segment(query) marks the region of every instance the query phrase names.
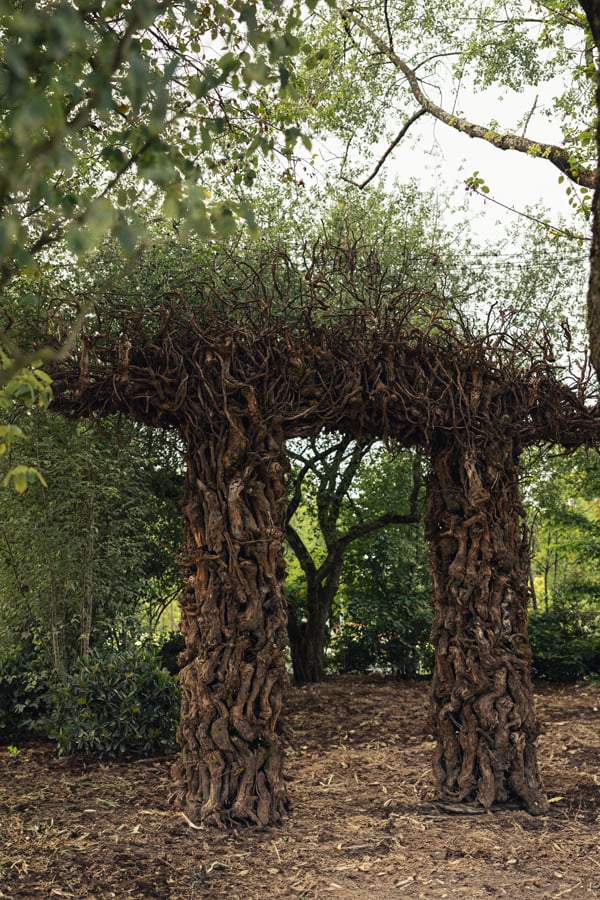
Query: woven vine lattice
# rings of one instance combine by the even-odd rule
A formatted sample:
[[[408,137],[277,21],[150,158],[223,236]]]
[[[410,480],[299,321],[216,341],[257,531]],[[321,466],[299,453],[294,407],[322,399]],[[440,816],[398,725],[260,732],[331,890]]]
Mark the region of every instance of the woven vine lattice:
[[[194,824],[277,823],[287,805],[278,726],[286,677],[283,656],[286,640],[283,545],[285,510],[286,439],[331,430],[422,446],[431,458],[426,529],[431,551],[436,659],[432,695],[432,720],[437,739],[434,773],[438,795],[448,802],[474,802],[485,807],[514,799],[535,814],[547,808],[536,762],[536,729],[526,628],[528,555],[526,526],[518,492],[518,457],[525,446],[547,441],[569,448],[595,445],[600,437],[600,423],[583,377],[569,384],[557,376],[546,337],[536,346],[513,335],[505,317],[500,332],[489,325],[477,334],[442,296],[415,290],[403,272],[391,277],[371,255],[358,264],[349,251],[330,250],[331,266],[322,247],[300,266],[281,254],[241,267],[230,280],[203,275],[155,306],[112,314],[119,334],[83,334],[80,355],[56,372],[54,408],[71,416],[102,416],[117,411],[149,425],[177,429],[186,446],[187,478],[183,507],[187,536],[183,563],[182,626],[186,639],[180,742],[183,751],[174,768],[174,802]]]

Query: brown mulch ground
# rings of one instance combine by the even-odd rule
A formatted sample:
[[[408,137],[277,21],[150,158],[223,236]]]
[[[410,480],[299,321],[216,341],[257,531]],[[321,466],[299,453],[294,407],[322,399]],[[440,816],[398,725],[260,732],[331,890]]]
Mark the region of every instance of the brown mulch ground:
[[[290,738],[287,769],[293,811],[282,827],[261,831],[248,829],[230,833],[193,829],[167,805],[169,759],[105,764],[89,758],[58,759],[52,744],[24,741],[16,758],[0,747],[0,898],[70,897],[82,900],[166,898],[170,900],[288,898],[362,900],[437,898],[600,898],[600,687],[538,687],[538,708],[543,729],[539,754],[551,803],[551,814],[536,819],[519,810],[457,815],[443,814],[429,802],[432,743],[425,733],[428,685],[421,681],[346,677],[290,691],[287,716]]]

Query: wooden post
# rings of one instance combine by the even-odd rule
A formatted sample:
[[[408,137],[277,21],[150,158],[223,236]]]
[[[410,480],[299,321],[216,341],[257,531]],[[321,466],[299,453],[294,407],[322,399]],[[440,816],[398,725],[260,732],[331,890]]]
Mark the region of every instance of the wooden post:
[[[433,589],[435,664],[432,691],[432,719],[437,742],[433,773],[440,799],[451,802],[473,802],[485,808],[513,799],[534,815],[548,810],[538,769],[536,753],[537,731],[531,679],[531,654],[527,634],[528,576],[529,570],[528,545],[524,515],[519,496],[516,458],[510,433],[486,443],[483,434],[477,443],[461,440],[460,434],[448,432],[433,442],[431,475],[429,479],[426,533],[430,543]]]
[[[188,552],[185,564],[188,585],[182,599],[182,629],[187,643],[180,677],[183,694],[178,738],[182,754],[172,769],[175,786],[172,801],[194,824],[229,825],[238,823],[264,826],[279,822],[288,802],[282,771],[282,750],[279,737],[279,718],[287,675],[284,660],[286,641],[286,611],[283,590],[285,567],[283,552],[285,508],[284,473],[286,468],[282,436],[233,417],[230,404],[228,421],[200,446],[188,446],[187,460],[188,470],[184,510],[188,531]]]

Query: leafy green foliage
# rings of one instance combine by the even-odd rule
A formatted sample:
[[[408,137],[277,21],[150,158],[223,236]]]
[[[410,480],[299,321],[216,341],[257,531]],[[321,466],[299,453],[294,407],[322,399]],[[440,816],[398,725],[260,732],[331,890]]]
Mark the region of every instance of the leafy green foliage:
[[[386,631],[384,622],[371,620],[367,623],[346,623],[333,630],[327,657],[328,668],[339,673],[368,673],[374,670],[403,675],[419,675],[431,673],[433,663],[433,649],[427,641],[431,622],[430,616],[423,615],[417,620],[413,609],[404,607],[404,618],[390,621]]]
[[[48,671],[43,659],[38,655],[21,651],[11,650],[0,650],[0,732],[15,734],[20,731],[32,730],[40,727],[47,707],[47,697],[53,674]]]
[[[0,277],[35,267],[36,253],[64,237],[72,253],[84,254],[112,231],[130,251],[140,230],[140,214],[162,196],[169,215],[185,218],[199,232],[224,227],[233,208],[244,214],[241,204],[211,208],[208,192],[200,186],[208,168],[216,167],[224,148],[234,149],[239,170],[257,168],[257,153],[269,153],[278,139],[277,114],[273,100],[290,85],[291,58],[301,47],[293,32],[299,25],[299,7],[269,2],[203,3],[133,0],[117,4],[110,2],[78,3],[64,1],[44,4],[1,2],[0,148]],[[249,128],[260,116],[263,125],[259,130]],[[256,93],[256,86],[274,86],[273,90]],[[284,145],[294,140],[286,132]]]
[[[600,556],[600,529],[598,505],[598,470],[596,454],[579,452],[570,457],[532,457],[527,468],[527,482],[524,490],[530,524],[533,553],[532,568],[532,584],[535,606],[530,615],[529,633],[534,656],[534,668],[541,677],[559,681],[573,680],[600,671],[600,576],[597,569]]]
[[[3,422],[5,414],[14,408],[47,407],[52,397],[51,379],[40,367],[40,361],[32,358],[29,365],[24,368],[3,351],[0,339],[0,473],[14,446],[27,437],[24,431],[17,423],[9,421]],[[18,465],[13,466],[9,463],[1,481],[4,486],[10,486],[19,493],[23,493],[29,485],[37,481],[46,486],[43,476],[34,466]]]
[[[577,680],[587,676],[600,674],[600,611],[573,602],[563,601],[555,603],[548,611],[539,610],[531,612],[529,623],[529,636],[533,654],[534,673],[538,676],[555,682],[564,682]]]
[[[429,570],[421,522],[377,531],[357,540],[348,550],[342,577],[342,587],[337,602],[340,625],[333,631],[331,665],[341,671],[366,671],[373,667],[404,674],[418,674],[431,670],[432,654],[429,638],[431,623]],[[361,516],[368,509],[371,516],[380,508],[406,509],[413,486],[415,459],[408,452],[390,456],[380,450],[372,455],[369,466],[361,472],[353,487],[356,493],[355,514]]]
[[[176,473],[169,485],[167,473],[175,463],[167,458],[168,440],[153,437],[124,423],[105,422],[102,434],[91,426],[74,425],[40,410],[31,423],[30,457],[25,460],[48,474],[48,487],[36,486],[21,496],[7,492],[3,498],[3,521],[0,525],[0,647],[16,647],[28,642],[38,648],[47,666],[60,678],[68,672],[74,659],[108,636],[118,638],[124,620],[137,618],[136,628],[154,629],[164,605],[169,602],[179,582],[173,553],[180,542]]]
[[[117,757],[127,753],[149,755],[174,748],[175,730],[178,717],[178,685],[165,669],[161,668],[154,653],[147,648],[131,647],[124,650],[93,650],[87,660],[80,660],[77,669],[60,685],[53,689],[50,700],[51,737],[57,740],[60,754],[65,755],[77,751],[92,752],[105,757]]]
[[[575,0],[563,4],[522,0],[487,0],[483,2],[456,0],[440,5],[417,2],[392,4],[379,0],[369,0],[358,7],[336,7],[311,22],[310,41],[328,50],[316,64],[310,57],[299,73],[300,92],[299,117],[309,122],[321,138],[333,135],[343,142],[342,171],[345,176],[359,179],[380,161],[382,141],[392,149],[401,129],[419,106],[462,133],[470,123],[482,126],[478,136],[494,146],[502,135],[545,134],[548,120],[562,128],[561,170],[576,180],[584,169],[589,174],[595,167],[594,125],[596,73],[590,34],[584,14]],[[470,98],[484,92],[498,101],[493,109],[502,117],[502,123],[472,113]],[[517,143],[519,151],[540,157],[547,151],[528,138]]]
[[[409,675],[428,670],[431,662],[428,570],[419,515],[418,493],[421,481],[419,462],[412,453],[388,454],[380,444],[371,445],[327,436],[311,443],[296,442],[291,449],[294,466],[291,480],[294,490],[290,503],[293,531],[288,528],[288,539],[295,555],[290,564],[286,590],[294,616],[311,634],[301,633],[301,641],[325,639],[327,667],[337,671],[365,671],[372,667]],[[395,515],[409,521],[394,522]],[[324,626],[327,634],[320,636]]]
[[[600,558],[600,527],[598,499],[597,455],[579,452],[571,457],[531,458],[527,471],[528,479],[524,490],[530,523],[533,552],[532,574],[536,605],[548,612],[556,604],[566,604],[592,608],[597,605],[600,594],[600,576],[597,563]]]
[[[172,675],[176,675],[179,671],[178,655],[184,650],[185,645],[185,641],[180,631],[170,631],[158,642],[156,653],[161,665]]]

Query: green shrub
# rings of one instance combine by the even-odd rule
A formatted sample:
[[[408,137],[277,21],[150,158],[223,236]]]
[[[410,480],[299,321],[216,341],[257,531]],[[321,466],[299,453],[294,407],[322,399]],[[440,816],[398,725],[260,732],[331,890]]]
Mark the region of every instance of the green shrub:
[[[185,648],[185,640],[180,631],[171,631],[161,638],[157,646],[157,656],[162,666],[168,670],[171,675],[175,675],[179,672],[180,668],[178,660],[179,655]]]
[[[370,669],[378,667],[379,653],[379,647],[376,633],[374,629],[364,625],[352,623],[343,626],[333,632],[327,656],[328,664],[334,671],[342,674],[351,673],[365,673]]]
[[[66,682],[52,691],[50,737],[57,740],[60,754],[64,755],[79,751],[93,752],[105,757],[115,757],[128,753],[149,755],[172,748],[175,743],[175,731],[179,710],[179,688],[177,683],[157,660],[156,654],[148,648],[135,647],[122,650],[94,650],[86,660],[80,660],[77,670],[66,678]]]
[[[0,652],[0,732],[13,733],[32,730],[38,728],[43,719],[46,708],[51,676],[38,657],[25,655],[22,651]]]
[[[597,621],[597,614],[570,603],[557,603],[547,611],[534,611],[529,614],[529,637],[533,654],[534,673],[539,677],[558,682],[574,681],[588,675],[600,672],[600,628]]]
[[[425,621],[419,629],[419,634],[409,633],[403,623],[392,623],[392,628],[386,623],[388,630],[376,623],[363,624],[349,623],[334,631],[328,653],[329,667],[338,673],[364,673],[377,669],[401,675],[415,675],[429,672],[432,667],[432,649],[427,640],[429,623]]]

